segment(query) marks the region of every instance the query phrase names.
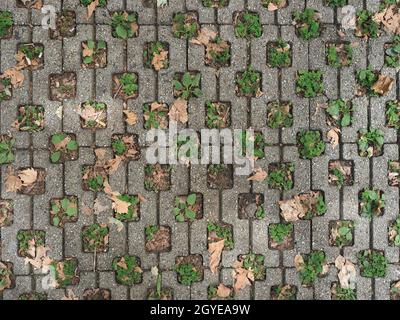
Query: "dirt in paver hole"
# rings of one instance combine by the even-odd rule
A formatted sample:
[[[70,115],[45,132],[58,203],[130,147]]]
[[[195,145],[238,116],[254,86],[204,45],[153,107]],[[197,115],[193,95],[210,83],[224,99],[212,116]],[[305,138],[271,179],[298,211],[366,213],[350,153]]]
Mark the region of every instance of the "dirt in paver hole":
[[[147,251],[152,252],[163,252],[170,251],[171,247],[171,228],[167,226],[150,226],[146,228],[146,243],[145,247]],[[147,228],[151,228],[151,230],[147,229]]]

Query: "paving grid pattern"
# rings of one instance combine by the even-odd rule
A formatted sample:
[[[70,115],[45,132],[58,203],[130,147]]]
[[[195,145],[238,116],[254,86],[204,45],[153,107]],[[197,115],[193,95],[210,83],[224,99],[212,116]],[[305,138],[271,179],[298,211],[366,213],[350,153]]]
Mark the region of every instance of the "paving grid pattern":
[[[387,161],[399,158],[397,130],[385,126],[385,101],[399,99],[399,75],[392,69],[383,66],[383,47],[391,38],[384,34],[376,39],[363,41],[348,33],[345,40],[360,42],[355,50],[353,64],[347,68],[337,69],[326,66],[324,42],[338,40],[337,28],[341,18],[340,12],[323,5],[321,0],[289,1],[288,7],[272,13],[264,9],[258,0],[231,0],[228,8],[207,9],[197,0],[169,0],[168,6],[159,9],[143,6],[142,1],[108,0],[107,9],[98,8],[90,21],[86,21],[86,11],[77,0],[44,0],[44,4],[54,5],[59,10],[75,10],[77,20],[77,33],[75,37],[55,40],[41,27],[41,11],[18,8],[12,0],[0,0],[0,10],[11,10],[15,24],[12,39],[0,41],[1,71],[14,65],[17,45],[22,42],[38,42],[44,44],[44,69],[24,72],[26,78],[23,87],[14,90],[12,100],[1,102],[0,115],[1,135],[11,131],[16,140],[15,168],[32,167],[46,168],[46,193],[37,196],[17,195],[5,192],[3,185],[7,166],[1,166],[1,199],[14,199],[14,220],[12,225],[0,229],[0,260],[12,262],[16,287],[0,292],[0,299],[17,299],[21,293],[41,290],[42,275],[24,263],[24,259],[17,255],[16,233],[22,229],[44,230],[52,258],[76,257],[79,262],[80,282],[71,288],[78,297],[88,288],[108,288],[113,299],[145,299],[148,288],[155,286],[150,270],[156,264],[163,273],[163,286],[173,288],[174,299],[207,299],[207,286],[222,282],[231,286],[232,266],[238,255],[252,251],[265,255],[266,279],[246,288],[234,296],[238,299],[269,299],[271,286],[286,283],[298,286],[297,299],[331,299],[331,283],[337,281],[337,270],[334,265],[335,258],[341,254],[355,262],[357,251],[369,248],[383,250],[390,263],[386,278],[373,279],[357,276],[357,299],[389,299],[389,284],[400,279],[399,248],[388,246],[388,224],[397,217],[399,210],[399,189],[387,185]],[[145,159],[125,163],[109,180],[114,189],[131,194],[141,193],[148,201],[141,205],[141,219],[137,222],[129,222],[122,233],[111,230],[109,252],[96,254],[96,271],[93,270],[93,253],[82,253],[81,228],[97,221],[107,223],[113,212],[108,210],[96,216],[87,216],[80,212],[78,222],[66,224],[64,230],[49,224],[49,200],[73,194],[87,203],[93,202],[96,194],[81,189],[81,165],[94,163],[93,146],[110,148],[112,134],[137,133],[143,153],[145,149],[142,108],[143,103],[155,101],[173,102],[172,79],[176,72],[201,71],[203,96],[189,101],[189,127],[198,130],[205,126],[205,101],[230,101],[232,108],[232,128],[253,128],[264,133],[267,144],[266,159],[257,160],[257,165],[267,169],[269,163],[287,161],[295,163],[294,188],[288,191],[271,190],[264,183],[248,182],[245,177],[235,176],[233,188],[216,192],[206,187],[206,166],[172,166],[171,189],[157,193],[146,191],[143,185]],[[310,161],[299,158],[296,143],[296,133],[302,129],[329,130],[323,111],[313,118],[315,103],[338,98],[351,99],[356,107],[352,127],[343,128],[341,143],[337,149],[327,146],[324,155]],[[281,221],[277,201],[310,190],[324,190],[328,210],[325,215],[309,221],[294,222],[295,246],[293,250],[277,251],[268,249],[268,224]],[[173,13],[196,10],[201,25],[213,28],[231,43],[232,57],[230,67],[221,68],[217,78],[213,68],[204,65],[204,48],[173,37],[171,29]],[[219,220],[233,225],[235,249],[223,252],[220,271],[213,275],[208,268],[207,220]],[[377,98],[354,97],[355,71],[369,65],[396,79],[396,86],[387,96]],[[134,127],[125,125],[123,118],[123,101],[111,98],[111,75],[122,71],[132,71],[139,75],[139,97],[128,101],[128,107],[138,114],[138,122]],[[328,275],[318,279],[312,287],[302,287],[293,263],[296,253],[306,253],[323,248],[330,265]],[[49,158],[49,136],[60,131],[75,133],[79,144],[79,159],[59,165],[51,164]],[[324,29],[321,37],[310,41],[299,40],[292,24],[292,12],[308,6],[321,12]],[[32,103],[45,106],[45,130],[31,134],[10,130],[18,105]],[[88,99],[105,102],[109,108],[107,129],[93,131],[80,128],[79,117],[72,109]],[[171,212],[175,195],[199,192],[204,198],[203,218],[190,224],[176,222]],[[130,287],[119,285],[111,268],[112,258],[128,253],[140,257],[143,274],[142,283]],[[300,69],[318,69],[324,72],[325,95],[314,99],[299,98],[295,93],[295,74]],[[78,85],[76,98],[62,102],[50,101],[48,95],[48,75],[66,71],[76,72]],[[384,215],[370,221],[358,215],[358,192],[369,185],[384,191],[387,201]],[[203,256],[204,280],[187,287],[178,283],[174,267],[176,257],[199,253]],[[108,11],[125,10],[138,12],[139,36],[125,41],[112,38]],[[262,75],[263,96],[259,98],[240,98],[235,95],[235,74],[251,63]],[[263,28],[262,38],[249,40],[235,38],[232,20],[233,12],[246,10],[259,12]],[[370,159],[359,157],[357,149],[357,130],[368,127],[380,127],[385,133],[384,154]],[[102,39],[108,44],[108,63],[106,69],[81,69],[81,40]],[[266,103],[278,99],[293,102],[294,122],[292,128],[272,130],[266,127]],[[170,52],[170,67],[157,73],[143,66],[142,55],[144,43],[156,40],[168,42]],[[280,37],[291,42],[293,49],[293,65],[280,71],[266,66],[266,43]],[[169,225],[172,232],[172,248],[169,252],[154,254],[145,252],[144,227],[151,224]],[[238,219],[237,195],[250,192],[264,194],[266,218],[261,220]],[[328,184],[327,163],[333,159],[354,160],[354,184],[340,190]],[[342,249],[328,245],[329,223],[333,220],[353,220],[356,226],[353,246]],[[377,10],[377,1],[348,0],[358,9]],[[48,291],[48,299],[60,299],[65,295],[65,288]],[[60,120],[54,113],[61,104],[65,113]],[[98,196],[104,204],[109,201],[102,192]]]

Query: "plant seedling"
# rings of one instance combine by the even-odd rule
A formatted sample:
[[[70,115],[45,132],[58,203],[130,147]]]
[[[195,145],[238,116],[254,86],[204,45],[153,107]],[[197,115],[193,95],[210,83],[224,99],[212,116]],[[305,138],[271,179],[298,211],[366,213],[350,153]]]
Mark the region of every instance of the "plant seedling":
[[[269,103],[268,102],[267,111],[267,126],[273,129],[284,128],[292,127],[293,123],[292,105],[290,102],[278,101],[274,101]]]
[[[73,258],[69,258],[61,261],[53,261],[49,266],[50,272],[55,275],[55,280],[57,283],[57,288],[65,288],[68,286],[75,285],[79,282],[78,269],[78,260]]]
[[[290,67],[292,63],[292,56],[291,47],[289,43],[280,38],[277,42],[273,42],[267,45],[267,66],[274,68],[281,68]]]
[[[201,73],[192,74],[189,72],[182,74],[176,74],[175,78],[173,82],[174,92],[174,98],[181,98],[185,100],[188,100],[193,97],[197,98],[202,95],[201,86]]]
[[[333,8],[342,7],[346,5],[347,4],[347,0],[325,0],[325,5],[327,5]]]
[[[166,191],[170,189],[170,176],[171,168],[167,165],[163,165],[157,164],[153,165],[149,164],[145,166],[144,172],[145,172],[144,186],[146,190],[155,192],[162,191]]]
[[[107,252],[108,248],[109,228],[104,224],[95,223],[88,226],[84,227],[82,232],[83,250],[85,252]]]
[[[386,113],[385,111],[387,127],[391,127],[394,128],[398,130],[400,129],[400,101],[396,100],[391,100],[393,101],[388,101],[386,104]]]
[[[250,251],[247,255],[242,255],[238,258],[241,260],[243,264],[243,268],[252,271],[254,275],[254,280],[264,280],[266,275],[266,267],[264,266],[265,258],[263,255],[254,253],[255,252]]]
[[[396,186],[396,187],[400,185],[400,162],[396,161],[389,161],[388,164],[388,173],[389,185],[392,186]]]
[[[327,63],[329,66],[337,68],[351,65],[352,61],[353,53],[353,48],[351,44],[349,43],[340,43],[336,44],[334,43],[330,43],[326,45],[326,51]]]
[[[330,100],[328,103],[328,108],[325,109],[327,116],[327,123],[332,126],[339,127],[351,126],[353,108],[351,102],[347,102],[342,99],[338,99],[336,100]]]
[[[359,132],[359,137],[357,142],[360,156],[369,158],[373,156],[378,156],[383,153],[384,135],[383,131],[379,129],[375,129],[371,128],[372,129],[361,129]]]
[[[134,256],[126,255],[121,257],[114,259],[112,263],[112,267],[115,272],[116,280],[119,284],[127,286],[132,286],[142,282],[142,275],[143,271],[140,267],[140,259]]]
[[[35,254],[36,256],[36,250],[37,248],[45,245],[45,232],[41,230],[19,230],[17,234],[18,246],[18,255],[21,257],[26,257],[34,259],[35,257],[32,255]]]
[[[137,37],[139,28],[137,21],[137,12],[126,12],[119,11],[121,12],[115,12],[111,14],[112,19],[111,21],[112,33],[113,37],[125,40],[129,38]]]
[[[189,40],[196,37],[198,35],[200,28],[198,21],[197,14],[194,12],[189,12],[185,13],[179,12],[174,15],[173,20],[172,30],[174,37],[182,39],[187,39]]]
[[[75,135],[61,132],[53,135],[50,140],[50,159],[52,163],[62,163],[68,160],[76,160],[78,157],[78,145],[76,140]]]
[[[400,67],[400,35],[397,35],[393,37],[393,42],[385,45],[385,64],[387,67],[398,68]]]
[[[387,273],[388,261],[385,256],[383,252],[376,250],[370,249],[360,251],[357,255],[358,260],[360,264],[360,269],[361,276],[369,278],[376,278],[385,277]]]
[[[268,169],[269,169],[267,181],[269,188],[274,189],[284,190],[286,191],[292,189],[294,184],[293,181],[293,174],[295,170],[295,165],[292,163],[276,163],[274,164],[270,164]]]
[[[84,6],[88,6],[93,2],[96,0],[80,0],[81,4]],[[107,3],[107,0],[99,0],[97,6],[100,7],[105,7]]]
[[[106,128],[107,124],[107,106],[105,103],[93,101],[85,101],[81,106],[80,116],[81,120],[81,128],[96,130],[94,129],[102,129]]]
[[[313,98],[320,95],[324,92],[324,85],[322,76],[322,72],[317,70],[311,71],[302,70],[298,72],[296,82],[296,94],[302,97],[309,98]]]
[[[393,221],[389,227],[389,243],[390,245],[400,247],[400,217],[399,217],[394,221]]]
[[[181,257],[176,258],[176,264],[174,269],[178,276],[178,282],[184,285],[189,286],[195,282],[199,282],[202,280],[202,276],[203,272],[201,268],[202,268],[202,261],[201,256],[191,255],[193,256]]]
[[[367,69],[363,69],[358,71],[356,75],[356,78],[357,82],[360,86],[360,94],[367,94],[370,96],[376,96],[377,94],[373,88],[375,83],[378,81],[378,72],[373,71],[370,66]]]
[[[322,140],[320,131],[314,131],[310,130],[308,131],[304,130],[299,133],[297,137],[297,141],[299,153],[301,158],[307,159],[311,159],[315,157],[321,156],[325,150],[325,142]]]
[[[4,262],[0,261],[0,293],[1,293],[6,289],[10,289],[14,284],[14,277],[12,271],[12,267],[11,263]]]
[[[17,118],[15,124],[16,128],[20,131],[25,131],[31,133],[38,132],[44,129],[44,109],[42,106],[30,105],[26,105],[18,107],[18,113]]]
[[[144,126],[145,129],[164,129],[168,128],[168,108],[167,104],[159,102],[153,102],[152,104],[148,103],[144,104],[143,108]]]
[[[124,100],[133,99],[137,98],[138,94],[139,87],[138,82],[138,76],[134,73],[125,73],[121,74],[115,74],[113,77],[113,94],[114,98],[118,97]]]
[[[233,229],[231,225],[211,222],[208,222],[207,228],[208,236],[208,243],[217,242],[223,239],[225,240],[224,243],[224,249],[227,250],[231,250],[234,248]]]
[[[11,99],[12,95],[12,89],[11,78],[7,77],[5,77],[1,78],[3,76],[0,76],[0,103],[2,101]]]
[[[334,300],[356,300],[357,298],[356,294],[356,290],[351,288],[342,288],[339,283],[335,282],[336,283],[333,283],[331,288],[332,298]]]
[[[205,63],[207,66],[211,66],[215,68],[226,67],[230,66],[231,54],[231,48],[230,43],[217,36],[215,39],[211,39],[209,43],[206,45],[205,58]]]
[[[14,140],[11,136],[5,135],[0,135],[0,165],[12,163],[15,159],[14,151],[14,147],[15,139]]]
[[[383,215],[383,210],[385,206],[385,197],[383,192],[376,189],[372,189],[366,188],[361,191],[360,196],[359,211],[361,216],[366,218],[371,219],[375,216],[377,217]]]
[[[330,224],[330,243],[332,246],[336,246],[340,248],[344,247],[345,246],[350,246],[353,244],[354,224],[352,221],[347,221],[342,220],[338,221],[331,221]]]
[[[296,266],[296,268],[299,273],[300,280],[303,286],[312,286],[318,276],[323,276],[326,272],[325,268],[327,267],[326,261],[326,257],[324,251],[317,250],[310,253],[311,254],[306,254],[301,256],[303,261],[299,266]]]
[[[150,68],[154,68],[154,70],[158,71],[162,69],[167,69],[169,66],[169,48],[167,43],[156,41],[158,42],[151,42],[146,44],[143,54],[144,62],[145,67]]]
[[[351,161],[342,161],[338,160],[336,161],[330,161],[328,165],[328,180],[329,184],[337,186],[340,190],[344,185],[348,186],[353,184],[353,162]]]
[[[301,39],[306,40],[310,40],[319,37],[321,32],[320,19],[320,15],[315,9],[307,8],[303,11],[294,11],[293,18],[295,22],[297,34]]]
[[[275,224],[271,224],[268,226],[269,242],[271,248],[273,249],[284,250],[289,249],[293,247],[293,235],[294,227],[292,223],[279,223]]]
[[[140,157],[140,148],[138,142],[138,136],[135,134],[127,134],[123,135],[121,134],[117,134],[112,136],[111,145],[114,155],[123,159],[134,160],[138,160]]]
[[[96,166],[88,166],[88,165],[83,167],[83,178],[82,176],[83,183],[83,189],[87,191],[89,190],[91,191],[98,192],[103,190],[104,186],[104,182],[107,178],[106,170],[102,167]]]
[[[84,68],[105,68],[107,64],[107,45],[105,41],[100,40],[98,41],[89,40],[85,42],[82,42],[82,59]]]
[[[356,22],[356,30],[355,34],[357,37],[376,38],[380,35],[379,27],[378,23],[374,21],[374,13],[367,10],[359,10],[356,14],[357,19]]]
[[[134,195],[122,194],[124,195],[121,195],[117,196],[118,200],[128,203],[128,212],[126,213],[122,213],[118,212],[118,208],[114,209],[114,214],[115,218],[123,222],[132,221],[138,221],[140,217],[139,214],[139,205],[140,201],[138,196]]]
[[[236,37],[241,38],[246,38],[248,39],[261,37],[263,32],[262,26],[260,20],[259,14],[255,12],[246,11],[242,12],[236,12],[234,15],[234,29]]]
[[[245,72],[239,72],[236,76],[236,94],[241,97],[258,97],[262,95],[261,86],[261,73],[254,70],[251,65],[246,68]]]
[[[35,70],[43,67],[44,63],[44,45],[37,43],[28,43],[26,44],[20,44],[18,47],[18,51],[16,57],[18,63],[22,64],[32,70]]]
[[[0,200],[0,228],[10,226],[13,222],[13,214],[14,202],[11,200]]]
[[[180,222],[189,221],[193,221],[197,218],[201,218],[202,214],[201,209],[202,211],[202,197],[193,193],[186,196],[179,196],[175,198],[175,205],[173,209],[173,213],[174,213],[176,221]]]
[[[210,8],[218,8],[227,7],[229,4],[229,0],[202,0],[203,6]]]
[[[229,103],[216,102],[206,101],[206,122],[207,128],[212,129],[221,129],[226,128],[230,126],[230,114],[231,108]]]
[[[9,11],[0,11],[0,39],[2,39],[10,37],[12,33],[13,23],[14,25],[13,17],[12,13]]]
[[[61,228],[63,228],[67,222],[73,222],[77,221],[78,216],[78,212],[77,197],[73,196],[69,196],[61,199],[52,199],[50,203],[50,221],[52,225]]]
[[[290,285],[287,284],[283,285],[276,285],[271,287],[271,299],[274,300],[296,300],[297,292],[297,287],[293,285]]]

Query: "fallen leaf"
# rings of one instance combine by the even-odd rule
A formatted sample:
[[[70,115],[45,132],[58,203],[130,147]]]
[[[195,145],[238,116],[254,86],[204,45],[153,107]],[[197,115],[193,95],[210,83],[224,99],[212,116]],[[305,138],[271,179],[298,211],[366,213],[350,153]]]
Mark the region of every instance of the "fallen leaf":
[[[209,263],[210,269],[212,273],[216,273],[218,269],[218,267],[220,263],[222,251],[224,247],[225,239],[215,242],[209,243],[208,252],[211,254]]]
[[[268,6],[267,10],[271,12],[274,11],[278,10],[278,6],[272,2],[271,1],[268,5]]]
[[[217,292],[217,296],[221,298],[226,298],[230,296],[231,292],[231,288],[228,287],[221,283],[218,285]]]
[[[164,63],[168,57],[168,51],[163,50],[160,52],[158,52],[153,55],[153,58],[151,63],[156,71],[162,70],[161,69],[164,67]]]
[[[301,271],[303,269],[304,265],[304,260],[302,256],[303,255],[297,254],[294,259],[295,267],[297,271]]]
[[[123,110],[123,114],[124,113],[126,117],[125,120],[127,124],[132,126],[136,124],[137,122],[137,116],[135,112],[127,110]]]
[[[386,30],[395,34],[400,34],[400,11],[398,8],[398,4],[393,4],[388,6],[374,15],[373,20],[378,23],[383,25]]]
[[[32,168],[28,168],[19,172],[18,176],[22,182],[22,186],[29,186],[36,182],[37,180],[38,174],[37,170],[36,170]]]
[[[327,137],[329,140],[334,150],[338,145],[339,143],[339,139],[340,129],[336,128],[333,128],[327,132]]]
[[[96,8],[99,4],[99,0],[96,0],[94,1],[87,6],[87,20],[89,20],[93,14],[96,9]]]
[[[374,91],[375,92],[381,95],[384,95],[389,92],[392,88],[394,84],[394,79],[390,77],[383,75],[379,75],[379,77],[377,81],[373,86],[372,88]]]
[[[182,99],[178,98],[180,99],[175,100],[168,114],[171,120],[178,122],[185,123],[187,123],[188,119],[188,115],[187,110],[188,103],[186,100]]]
[[[25,77],[23,73],[17,68],[16,67],[12,67],[8,69],[4,71],[4,72],[0,78],[9,78],[11,79],[11,83],[13,87],[20,87],[24,81]]]
[[[151,272],[152,276],[157,277],[159,275],[159,271],[157,266],[153,266],[152,268],[151,266]]]
[[[114,211],[120,213],[120,214],[124,214],[128,213],[128,211],[130,204],[129,202],[121,200],[117,197],[113,197],[112,201],[113,199],[112,207]]]
[[[58,143],[54,144],[55,150],[59,150],[65,148],[67,145],[71,140],[70,136],[66,136],[63,140]]]
[[[5,180],[5,186],[6,192],[15,192],[19,191],[22,187],[22,182],[19,177],[15,175],[14,168],[8,165]]]
[[[338,277],[340,282],[340,286],[344,289],[348,289],[349,288],[353,289],[355,288],[356,280],[357,273],[354,265],[351,261],[344,258],[344,257],[340,255],[336,258],[335,263],[335,267],[339,270]]]
[[[239,292],[239,291],[247,286],[251,285],[251,281],[254,281],[254,275],[252,271],[246,269],[242,267],[243,262],[241,261],[237,261],[239,262],[235,262],[234,266],[235,270],[232,273],[232,274],[234,281],[234,290],[235,292]]]
[[[253,174],[248,178],[246,179],[249,181],[256,181],[260,182],[265,180],[267,176],[267,174],[262,168],[258,168],[254,170],[254,174]]]
[[[101,159],[100,160],[105,158],[106,152],[107,150],[104,148],[96,148],[94,151],[97,159]]]
[[[190,42],[194,44],[202,45],[207,46],[210,41],[215,39],[216,38],[218,33],[208,28],[204,27],[205,28],[201,28],[201,29],[197,37],[197,38],[192,39]]]
[[[85,57],[92,56],[93,54],[93,49],[91,49],[84,43],[82,43],[83,50],[82,53],[83,57]]]
[[[122,163],[123,159],[121,156],[116,156],[116,157],[108,161],[107,162],[105,166],[106,171],[111,174],[116,172],[118,169],[120,164]]]

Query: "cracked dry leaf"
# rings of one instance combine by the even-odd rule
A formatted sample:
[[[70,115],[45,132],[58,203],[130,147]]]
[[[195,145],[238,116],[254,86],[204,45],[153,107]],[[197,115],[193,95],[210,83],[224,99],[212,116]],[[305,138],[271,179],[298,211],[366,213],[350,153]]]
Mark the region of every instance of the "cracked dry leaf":
[[[354,265],[351,261],[344,258],[344,257],[340,255],[336,258],[335,262],[335,266],[339,271],[338,276],[340,283],[341,287],[345,289],[352,288],[350,289],[355,289],[356,279],[357,273],[356,275],[356,270]]]
[[[38,174],[37,170],[36,170],[32,168],[28,168],[19,172],[18,176],[19,178],[22,182],[22,186],[30,186],[36,182],[37,180]]]
[[[125,120],[127,124],[132,126],[136,124],[137,122],[137,116],[135,112],[128,110],[123,110],[123,112],[125,115]]]
[[[331,144],[333,149],[335,149],[339,144],[339,139],[340,129],[338,128],[333,128],[327,132],[327,137],[329,140]]]
[[[99,0],[96,0],[94,1],[87,6],[87,20],[89,20],[93,14],[96,9],[96,8],[99,4]]]
[[[216,273],[218,269],[218,267],[220,263],[222,251],[224,247],[225,239],[215,242],[209,243],[209,245],[208,252],[211,254],[209,263],[210,269],[212,273]]]
[[[188,119],[188,113],[187,111],[188,103],[185,99],[178,98],[173,104],[168,114],[171,120],[178,122],[185,123],[187,123]]]
[[[207,46],[211,40],[214,40],[217,36],[218,33],[208,28],[204,27],[205,28],[201,28],[201,29],[197,37],[197,38],[191,40],[190,42],[194,44]]]
[[[9,78],[11,79],[11,83],[13,87],[18,87],[22,86],[23,81],[24,83],[25,78],[24,74],[19,70],[21,69],[14,67],[12,67],[8,69],[4,71],[4,72],[0,78]]]
[[[373,20],[378,23],[381,23],[387,31],[391,32],[395,34],[400,34],[400,10],[398,9],[398,5],[394,4],[388,6],[381,11],[378,12],[374,15]]]
[[[157,71],[161,70],[164,66],[164,63],[168,57],[168,51],[162,50],[163,51],[154,54],[153,58],[151,63],[156,71]]]
[[[249,177],[248,176],[247,181],[254,181],[261,182],[265,180],[267,176],[267,174],[262,168],[259,168],[255,169],[253,174]]]
[[[306,212],[306,211],[300,200],[298,196],[295,196],[294,198],[286,200],[280,201],[278,203],[280,207],[281,212],[281,216],[283,217],[285,221],[290,222],[296,221],[305,216]]]
[[[54,144],[54,145],[56,151],[62,149],[66,147],[67,145],[71,140],[70,136],[66,136],[63,140],[58,143]]]
[[[48,257],[47,258],[47,253],[49,250],[49,248],[44,246],[40,246],[36,248],[35,247],[33,244],[33,252],[29,252],[31,249],[30,247],[28,253],[35,258],[32,258],[26,257],[24,261],[26,265],[27,264],[31,264],[35,269],[39,269],[43,267],[44,267],[44,271],[47,272],[48,268],[48,267],[52,261],[53,260]]]
[[[112,200],[113,200],[112,207],[113,208],[115,212],[117,212],[121,214],[127,214],[130,204],[129,202],[121,200],[118,198],[117,197],[113,197]]]
[[[377,81],[373,86],[372,88],[374,91],[375,92],[381,95],[384,95],[389,92],[392,88],[394,84],[394,79],[390,77],[383,75],[379,75],[379,77]]]
[[[217,291],[217,296],[221,298],[226,298],[230,296],[231,292],[231,288],[230,288],[226,286],[222,283],[221,282],[218,286]]]
[[[116,156],[116,157],[108,161],[107,162],[105,166],[106,171],[110,174],[115,173],[118,169],[123,160],[124,159],[120,156]]]
[[[232,276],[234,280],[234,291],[237,292],[246,287],[251,285],[251,281],[254,281],[254,275],[252,271],[247,269],[243,268],[243,261],[236,261],[234,264],[235,271],[232,271]]]
[[[303,255],[297,254],[294,259],[294,261],[295,267],[297,271],[301,271],[303,269],[304,265],[304,260],[302,256]]]
[[[93,54],[93,49],[91,49],[84,43],[82,43],[83,50],[82,53],[83,57],[85,57],[92,56]]]

